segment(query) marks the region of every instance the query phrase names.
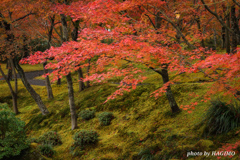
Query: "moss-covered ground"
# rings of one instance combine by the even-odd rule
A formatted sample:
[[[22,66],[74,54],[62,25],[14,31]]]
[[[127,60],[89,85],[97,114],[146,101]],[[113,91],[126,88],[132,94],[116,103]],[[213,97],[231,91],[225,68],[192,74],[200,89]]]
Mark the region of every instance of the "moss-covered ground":
[[[198,126],[205,116],[206,111],[209,107],[209,103],[202,102],[204,96],[212,82],[201,83],[208,80],[202,74],[186,75],[178,75],[181,80],[179,84],[174,84],[172,87],[176,100],[179,105],[188,105],[194,102],[199,102],[191,114],[183,110],[179,113],[174,115],[172,114],[167,100],[165,96],[156,99],[150,96],[152,92],[162,85],[161,77],[153,72],[149,72],[145,85],[138,86],[136,90],[130,92],[114,100],[104,103],[108,96],[115,91],[118,85],[109,83],[94,85],[81,92],[78,92],[78,84],[76,80],[74,84],[75,94],[75,101],[78,113],[83,110],[88,109],[95,110],[97,115],[104,111],[109,111],[114,113],[114,118],[109,126],[101,126],[97,117],[87,121],[82,120],[78,117],[78,129],[71,131],[70,110],[69,112],[67,85],[63,78],[62,85],[59,86],[55,84],[52,85],[54,96],[54,100],[47,100],[46,87],[33,86],[36,91],[40,94],[45,104],[51,113],[47,116],[42,116],[37,106],[20,81],[19,86],[18,102],[20,112],[19,117],[26,122],[26,129],[29,138],[37,138],[44,133],[52,130],[57,131],[62,138],[63,144],[54,147],[56,153],[52,159],[57,160],[68,160],[72,159],[91,160],[140,160],[145,151],[149,150],[151,155],[154,155],[160,159],[217,159],[213,156],[197,156],[187,157],[187,152],[192,151],[197,152],[210,151],[214,151],[221,147],[223,143],[233,143],[240,139],[240,135],[235,133],[239,128],[225,135],[210,137],[202,137],[202,133],[203,127]],[[70,153],[70,148],[73,142],[73,134],[82,129],[98,131],[100,136],[98,144],[85,148],[84,153],[81,157],[73,157]],[[0,81],[0,103],[7,102],[11,107],[11,95],[7,85],[4,81]],[[199,96],[190,96],[192,92]],[[176,76],[171,73],[171,77]],[[39,144],[31,144],[33,146]],[[234,159],[238,159],[236,155]]]

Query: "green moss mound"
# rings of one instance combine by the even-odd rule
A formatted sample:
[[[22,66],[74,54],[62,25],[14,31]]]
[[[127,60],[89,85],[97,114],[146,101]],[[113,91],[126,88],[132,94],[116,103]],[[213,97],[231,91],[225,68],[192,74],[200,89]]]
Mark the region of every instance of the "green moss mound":
[[[81,111],[79,114],[80,117],[85,120],[89,120],[94,118],[95,116],[95,111],[87,110],[83,110],[85,111]]]

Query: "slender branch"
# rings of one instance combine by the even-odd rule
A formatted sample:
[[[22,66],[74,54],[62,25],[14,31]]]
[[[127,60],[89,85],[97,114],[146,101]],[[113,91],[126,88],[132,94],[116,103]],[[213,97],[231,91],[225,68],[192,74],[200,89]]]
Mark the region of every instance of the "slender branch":
[[[162,71],[156,69],[152,67],[148,67],[148,68],[161,75],[162,75]]]
[[[149,16],[150,15],[145,14],[145,16],[147,16],[151,23],[154,28],[155,30],[156,28],[156,27],[153,22]]]
[[[234,3],[240,7],[240,3],[236,2],[236,0],[233,0]]]
[[[36,14],[31,12],[29,13],[28,14],[17,19],[12,21],[12,23],[16,22],[25,18],[29,16],[30,15]]]

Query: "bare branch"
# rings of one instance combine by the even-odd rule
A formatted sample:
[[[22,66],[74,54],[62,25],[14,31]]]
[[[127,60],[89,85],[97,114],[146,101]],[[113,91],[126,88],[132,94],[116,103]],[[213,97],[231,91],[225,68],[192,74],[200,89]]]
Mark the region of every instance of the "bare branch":
[[[156,6],[148,5],[152,7],[153,7],[161,13],[166,19],[165,20],[169,22],[177,31],[181,36],[186,44],[187,44],[189,48],[195,49],[197,48],[193,45],[189,43],[189,42],[183,34],[180,29],[167,15],[161,10],[155,7]]]
[[[231,34],[235,34],[234,33],[224,22],[223,20],[220,16],[219,17],[217,13],[212,11],[207,5],[204,1],[205,0],[201,0],[201,1],[203,4],[206,10],[207,10],[213,15],[214,15],[221,24],[221,25],[227,29]]]

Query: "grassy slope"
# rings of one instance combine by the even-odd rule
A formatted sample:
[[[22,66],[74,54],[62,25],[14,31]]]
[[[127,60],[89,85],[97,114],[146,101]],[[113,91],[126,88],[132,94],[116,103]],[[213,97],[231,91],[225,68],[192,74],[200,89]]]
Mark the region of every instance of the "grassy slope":
[[[33,65],[25,64],[23,65],[21,65],[24,71],[27,72],[31,71],[42,70],[42,64]],[[6,64],[4,63],[5,64],[1,64],[1,68],[2,68],[5,74],[7,74]],[[0,73],[0,78],[2,76]]]
[[[197,148],[197,151],[203,151],[208,150],[213,151],[220,147],[220,143],[229,142],[235,142],[240,136],[234,136],[233,131],[227,135],[215,137],[210,141],[205,141],[214,144],[209,150],[207,145],[199,145],[201,130],[197,125],[204,116],[205,112],[208,107],[208,103],[202,103],[201,101],[210,83],[200,84],[202,83],[190,83],[205,79],[200,75],[196,74],[187,78],[183,79],[184,84],[173,85],[172,89],[179,105],[187,105],[198,100],[199,103],[194,111],[190,114],[185,111],[183,111],[177,115],[171,115],[169,106],[166,97],[164,96],[156,100],[150,97],[150,93],[162,84],[160,76],[152,72],[148,74],[149,79],[144,83],[152,83],[149,85],[139,86],[136,90],[126,94],[123,96],[104,104],[103,103],[110,94],[116,89],[117,85],[109,84],[95,85],[87,89],[81,93],[77,92],[77,83],[74,83],[75,95],[75,100],[78,112],[85,109],[95,109],[97,115],[103,111],[113,111],[115,118],[110,126],[100,126],[97,117],[89,121],[84,121],[79,118],[79,129],[72,131],[70,127],[70,115],[68,103],[67,88],[65,80],[61,86],[53,85],[53,91],[55,99],[51,101],[47,100],[47,95],[45,87],[33,86],[40,95],[51,113],[49,116],[43,117],[34,101],[24,88],[21,82],[19,82],[19,106],[21,114],[18,116],[27,123],[26,127],[29,137],[37,138],[46,131],[53,130],[58,131],[62,138],[63,144],[54,148],[57,152],[53,159],[59,160],[73,159],[68,150],[73,142],[72,138],[75,132],[81,129],[96,130],[100,135],[100,140],[97,146],[86,148],[85,153],[80,159],[86,160],[99,159],[105,160],[110,159],[116,160],[117,159],[132,159],[137,157],[138,152],[142,149],[151,147],[157,150],[161,150],[156,154],[165,154],[169,153],[173,156],[184,156],[186,152]],[[9,90],[5,82],[0,81],[0,88],[5,92],[0,92],[0,102],[8,102],[11,106],[11,98]],[[190,97],[189,93],[195,92],[200,97]],[[79,159],[76,156],[74,159]],[[212,160],[214,157],[210,157]]]

